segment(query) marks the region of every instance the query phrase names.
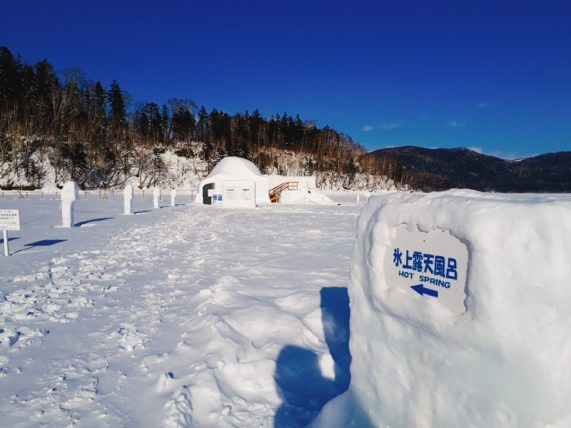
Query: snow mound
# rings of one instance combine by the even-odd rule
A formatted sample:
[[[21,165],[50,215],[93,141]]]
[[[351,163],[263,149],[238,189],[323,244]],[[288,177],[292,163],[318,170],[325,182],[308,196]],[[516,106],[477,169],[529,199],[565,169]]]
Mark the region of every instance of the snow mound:
[[[310,191],[306,190],[284,190],[281,194],[280,203],[285,204],[316,204],[320,205],[325,204],[333,204],[335,203],[332,199],[325,195],[315,190]]]
[[[325,408],[318,421],[329,426],[355,426],[361,408],[373,426],[448,427],[472,426],[515,427],[569,427],[571,394],[571,330],[571,288],[568,281],[571,276],[571,197],[560,195],[494,195],[458,190],[431,194],[394,194],[372,198],[360,217],[356,245],[353,253],[350,291],[352,375],[350,390]],[[441,283],[426,281],[436,264],[412,257],[414,251],[427,253],[441,240],[451,240],[467,249],[467,262],[442,247],[431,254],[445,262]],[[441,298],[455,288],[459,289],[460,306],[450,306]],[[416,244],[401,244],[412,241],[409,236],[421,237]],[[409,283],[399,274],[416,275]],[[466,274],[465,290],[460,278]]]

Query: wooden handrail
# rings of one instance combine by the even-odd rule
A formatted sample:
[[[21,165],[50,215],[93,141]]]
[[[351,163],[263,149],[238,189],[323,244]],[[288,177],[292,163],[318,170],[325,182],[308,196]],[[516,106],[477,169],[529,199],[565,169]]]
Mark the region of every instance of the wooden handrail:
[[[299,186],[299,182],[284,182],[273,188],[269,190],[269,194],[271,202],[273,203],[280,202],[281,197],[281,193],[285,190],[298,190]]]

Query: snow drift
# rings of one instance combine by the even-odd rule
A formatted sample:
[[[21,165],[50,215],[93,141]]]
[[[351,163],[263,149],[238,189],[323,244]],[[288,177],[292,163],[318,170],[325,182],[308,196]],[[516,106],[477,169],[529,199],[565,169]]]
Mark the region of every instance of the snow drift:
[[[352,262],[350,295],[351,303],[351,385],[349,391],[326,407],[315,425],[346,426],[420,427],[565,427],[571,425],[571,331],[571,288],[568,281],[571,276],[571,197],[555,195],[492,195],[469,191],[451,191],[431,194],[395,194],[373,198],[360,217]],[[398,282],[392,272],[402,273],[404,263],[413,262],[412,254],[417,248],[399,248],[398,240],[403,228],[428,242],[437,234],[448,234],[466,248],[468,256],[467,266],[450,262],[451,254],[442,254],[446,268],[457,268],[457,272],[444,271],[442,284],[426,282],[428,264],[411,267],[417,281]],[[460,287],[461,306],[449,306],[440,298],[455,287]],[[465,289],[459,278],[464,268],[466,276]],[[419,286],[429,292],[419,293]]]
[[[315,189],[313,191],[301,190],[287,190],[282,193],[280,202],[283,204],[316,204],[320,205],[325,204],[336,204],[333,200],[324,194]]]

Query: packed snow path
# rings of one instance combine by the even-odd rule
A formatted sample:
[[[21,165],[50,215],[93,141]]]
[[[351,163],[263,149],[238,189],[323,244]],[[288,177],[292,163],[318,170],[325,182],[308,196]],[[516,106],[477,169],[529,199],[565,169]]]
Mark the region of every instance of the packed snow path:
[[[0,415],[5,426],[71,425],[102,426],[294,427],[309,424],[324,403],[347,388],[349,377],[347,277],[359,206],[269,207],[252,210],[233,210],[188,205],[121,216],[120,201],[79,201],[81,227],[68,230],[48,227],[59,223],[51,214],[57,207],[56,201],[19,201],[24,222],[22,233],[11,244],[15,255],[1,260],[0,283]]]

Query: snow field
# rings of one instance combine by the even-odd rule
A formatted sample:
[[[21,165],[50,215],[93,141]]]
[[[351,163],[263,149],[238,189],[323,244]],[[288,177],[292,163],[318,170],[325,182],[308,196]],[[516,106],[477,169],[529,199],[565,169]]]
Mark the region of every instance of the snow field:
[[[122,200],[76,200],[76,228],[66,229],[55,227],[61,223],[59,201],[32,197],[27,200],[1,200],[1,208],[20,208],[23,231],[11,234],[11,256],[0,260],[0,414],[5,426],[70,426],[164,426],[168,427],[305,426],[313,419],[323,404],[347,388],[349,380],[347,277],[356,221],[361,206],[274,206],[251,210],[226,210],[219,207],[188,205],[151,210],[151,197],[144,201],[136,196],[133,202],[134,215],[122,215]]]

